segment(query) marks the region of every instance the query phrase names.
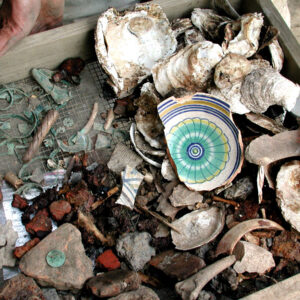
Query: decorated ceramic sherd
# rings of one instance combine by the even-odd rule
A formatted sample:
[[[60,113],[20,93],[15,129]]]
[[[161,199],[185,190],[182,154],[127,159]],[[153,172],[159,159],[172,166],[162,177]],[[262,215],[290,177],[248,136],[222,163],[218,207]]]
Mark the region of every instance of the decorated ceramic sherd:
[[[233,180],[241,168],[242,162],[242,146],[241,135],[231,118],[231,114],[229,105],[217,98],[209,94],[201,93],[177,99],[173,97],[167,99],[158,105],[158,112],[164,126],[164,131],[169,152],[177,172],[179,179],[189,188],[197,191],[212,190]]]

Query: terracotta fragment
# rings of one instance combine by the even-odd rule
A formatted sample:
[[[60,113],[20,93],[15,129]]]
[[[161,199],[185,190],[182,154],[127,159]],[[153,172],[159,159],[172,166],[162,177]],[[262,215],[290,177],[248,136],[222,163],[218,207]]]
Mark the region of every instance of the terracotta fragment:
[[[21,210],[25,210],[29,205],[26,200],[27,199],[22,198],[20,195],[16,194],[14,194],[12,204],[12,206]]]
[[[61,221],[64,217],[66,214],[70,213],[72,208],[69,202],[64,200],[58,200],[60,201],[56,201],[52,202],[49,208],[52,218],[56,221]]]
[[[40,239],[36,237],[36,238],[33,239],[27,242],[22,246],[18,247],[16,247],[13,253],[15,257],[19,259],[32,248],[39,243]]]
[[[115,255],[111,249],[108,249],[98,256],[96,260],[97,265],[108,270],[109,271],[114,270],[120,268],[120,262],[116,255]]]
[[[38,211],[38,212],[29,223],[27,223],[25,227],[27,232],[40,238],[42,238],[49,234],[52,230],[52,224],[51,220],[48,216],[46,209],[45,209]]]

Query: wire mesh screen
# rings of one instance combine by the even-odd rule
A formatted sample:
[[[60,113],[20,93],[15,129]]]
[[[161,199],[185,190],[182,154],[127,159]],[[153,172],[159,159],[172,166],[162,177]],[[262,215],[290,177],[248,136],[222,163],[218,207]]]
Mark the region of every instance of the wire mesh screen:
[[[116,98],[114,94],[106,82],[107,76],[102,69],[98,62],[89,62],[81,74],[81,81],[80,85],[71,88],[73,98],[68,102],[66,106],[59,109],[59,118],[52,127],[57,133],[56,138],[67,142],[69,138],[83,128],[88,120],[93,108],[95,102],[99,102],[99,110],[95,122],[104,124],[105,120],[101,115],[113,107],[113,104]],[[30,95],[36,95],[36,97],[31,97],[23,100],[19,103],[15,103],[7,110],[1,112],[1,115],[6,114],[21,114],[35,106],[41,104],[45,106],[49,105],[49,97],[39,96],[41,89],[36,81],[30,78],[29,78],[9,84],[8,87],[20,88]],[[21,158],[27,149],[19,149],[15,150],[18,155],[12,154],[8,155],[8,148],[5,144],[0,147],[1,156],[0,163],[0,173],[4,174],[9,170],[18,173],[22,165],[22,161],[17,157]],[[9,135],[14,136],[20,134],[18,128],[20,120],[12,118],[9,119],[10,124]],[[50,146],[46,147],[43,143],[35,156],[49,156],[54,148]],[[39,160],[32,164],[31,168],[40,167],[44,172],[48,171],[45,164],[45,160]],[[118,121],[118,128],[124,130],[128,131],[129,127],[129,123],[125,120]],[[97,132],[92,130],[90,136],[95,143]],[[69,154],[60,152],[58,156],[62,159],[70,155]],[[7,102],[2,99],[0,102],[0,108],[7,106]],[[111,135],[112,147],[119,141]]]

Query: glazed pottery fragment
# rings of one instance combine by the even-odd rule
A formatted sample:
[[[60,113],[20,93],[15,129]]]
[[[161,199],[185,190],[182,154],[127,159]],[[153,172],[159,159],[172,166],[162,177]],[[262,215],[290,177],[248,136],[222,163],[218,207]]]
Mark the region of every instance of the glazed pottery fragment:
[[[232,121],[229,105],[210,94],[198,94],[177,99],[172,97],[164,101],[158,105],[158,112],[165,128],[164,130],[170,156],[172,162],[177,172],[179,178],[189,189],[199,191],[211,190],[231,182],[240,170],[242,163],[242,145],[240,132]]]
[[[123,186],[122,185],[122,190],[121,194],[119,198],[116,202],[117,204],[124,205],[130,208],[131,209],[133,209],[135,201],[135,198],[139,187],[144,178],[144,176],[135,169],[127,165],[125,169],[121,174]]]

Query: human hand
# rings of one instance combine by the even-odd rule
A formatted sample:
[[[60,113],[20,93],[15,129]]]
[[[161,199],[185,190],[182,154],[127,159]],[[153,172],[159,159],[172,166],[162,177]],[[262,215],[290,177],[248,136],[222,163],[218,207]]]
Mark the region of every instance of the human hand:
[[[26,36],[32,33],[35,33],[53,28],[61,25],[64,8],[64,0],[4,0],[1,8],[0,9],[0,57],[4,54],[15,44]]]

